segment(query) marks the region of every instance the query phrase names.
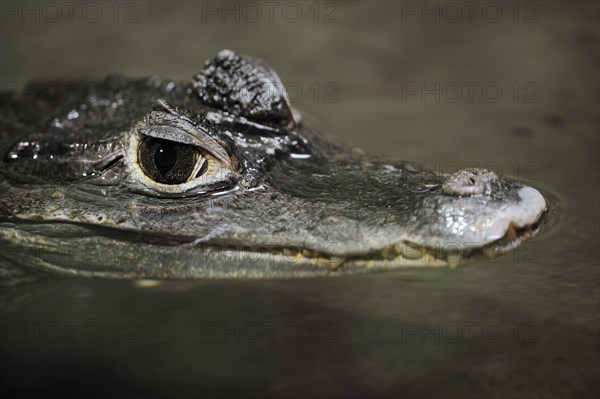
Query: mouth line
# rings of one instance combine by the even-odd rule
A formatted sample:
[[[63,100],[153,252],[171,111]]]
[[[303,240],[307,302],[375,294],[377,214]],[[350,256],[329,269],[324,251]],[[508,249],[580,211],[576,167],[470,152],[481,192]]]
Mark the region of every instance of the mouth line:
[[[258,260],[266,260],[300,265],[308,265],[332,272],[348,267],[359,269],[395,269],[409,267],[447,267],[453,269],[460,264],[481,259],[492,260],[501,255],[514,249],[537,234],[547,212],[544,212],[534,224],[518,228],[511,223],[501,238],[481,246],[470,245],[436,246],[424,246],[405,240],[366,252],[358,253],[331,253],[295,246],[252,246],[203,243],[198,243],[196,237],[136,233],[104,227],[70,222],[46,222],[20,221],[13,223],[1,221],[0,224],[8,227],[26,227],[23,232],[35,235],[45,230],[39,226],[52,225],[51,234],[41,234],[54,238],[58,238],[103,236],[108,239],[128,242],[136,244],[170,248],[185,247],[192,250],[196,248],[211,253],[226,253],[232,260],[248,258]]]
[[[535,236],[539,230],[541,219],[533,225],[517,228],[511,224],[502,238],[482,246],[468,246],[451,250],[434,247],[422,246],[408,241],[404,241],[365,253],[351,254],[334,254],[315,251],[310,249],[294,247],[273,247],[255,248],[235,246],[210,246],[211,250],[267,257],[293,263],[308,262],[317,267],[322,267],[334,271],[347,266],[365,267],[365,269],[378,268],[427,267],[447,267],[451,269],[456,268],[459,264],[482,259],[492,260],[514,249],[524,242]]]

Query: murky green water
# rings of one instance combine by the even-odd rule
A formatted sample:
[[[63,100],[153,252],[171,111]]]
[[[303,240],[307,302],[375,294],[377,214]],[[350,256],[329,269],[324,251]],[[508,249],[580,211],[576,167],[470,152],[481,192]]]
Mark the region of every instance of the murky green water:
[[[526,180],[554,195],[562,209],[557,225],[516,252],[495,260],[467,265],[452,271],[399,272],[328,279],[285,281],[207,281],[168,283],[152,288],[139,288],[128,282],[70,280],[17,310],[2,314],[1,391],[11,396],[60,391],[63,396],[98,397],[116,393],[128,397],[205,397],[242,395],[248,397],[595,397],[599,396],[599,223],[598,2],[477,2],[472,14],[461,2],[455,10],[440,2],[356,2],[345,4],[298,2],[255,5],[255,10],[238,3],[182,2],[176,8],[161,2],[129,3],[97,2],[100,19],[78,2],[71,24],[64,6],[58,23],[47,22],[53,15],[38,2],[27,2],[34,12],[22,15],[3,8],[0,72],[3,88],[17,86],[31,78],[99,76],[111,70],[135,76],[155,74],[186,80],[222,47],[265,58],[281,74],[296,107],[323,129],[371,152],[423,163],[427,167],[444,170],[479,165]]]

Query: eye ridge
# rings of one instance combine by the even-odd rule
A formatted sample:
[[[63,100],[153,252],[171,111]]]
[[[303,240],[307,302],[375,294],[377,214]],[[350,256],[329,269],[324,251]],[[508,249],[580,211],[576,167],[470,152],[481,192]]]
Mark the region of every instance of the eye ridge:
[[[138,157],[140,166],[143,172],[151,179],[158,183],[174,185],[184,183],[190,180],[192,174],[201,155],[199,151],[192,145],[178,143],[173,141],[150,137],[146,137],[140,144]]]

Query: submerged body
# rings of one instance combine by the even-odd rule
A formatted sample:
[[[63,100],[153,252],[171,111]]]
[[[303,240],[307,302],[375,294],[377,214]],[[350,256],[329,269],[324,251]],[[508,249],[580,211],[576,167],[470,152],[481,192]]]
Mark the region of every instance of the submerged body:
[[[149,278],[294,277],[350,273],[415,266],[453,265],[479,255],[494,256],[513,248],[535,233],[547,205],[539,191],[486,170],[468,169],[450,175],[416,169],[413,164],[377,158],[344,145],[309,128],[290,105],[278,75],[261,61],[223,50],[186,84],[153,78],[131,80],[115,75],[99,83],[53,84],[57,95],[49,96],[50,83],[42,83],[22,95],[2,93],[0,146],[3,156],[0,166],[0,276],[4,284],[29,279],[37,273],[112,278]]]

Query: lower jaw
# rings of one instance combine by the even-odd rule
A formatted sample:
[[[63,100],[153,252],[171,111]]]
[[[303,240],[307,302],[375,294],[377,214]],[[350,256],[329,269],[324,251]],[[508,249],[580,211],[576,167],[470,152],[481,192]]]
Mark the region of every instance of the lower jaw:
[[[492,259],[515,248],[536,234],[539,228],[538,224],[518,230],[511,226],[503,238],[481,247],[447,249],[419,246],[413,243],[403,242],[366,254],[351,254],[340,256],[295,249],[272,249],[261,251],[247,249],[220,247],[198,247],[191,243],[168,246],[143,243],[135,254],[126,259],[131,265],[120,264],[123,258],[98,257],[89,262],[85,257],[82,261],[72,260],[65,264],[50,262],[43,257],[44,252],[69,259],[70,254],[64,250],[65,238],[44,237],[14,228],[4,230],[0,236],[19,257],[30,257],[24,265],[63,275],[121,279],[135,279],[146,278],[169,279],[238,278],[286,278],[349,274],[391,269],[444,267],[455,268],[461,263],[482,259]],[[132,250],[127,244],[107,237],[68,237],[74,248],[118,248],[122,246],[124,254]],[[18,259],[11,259],[18,263]]]

